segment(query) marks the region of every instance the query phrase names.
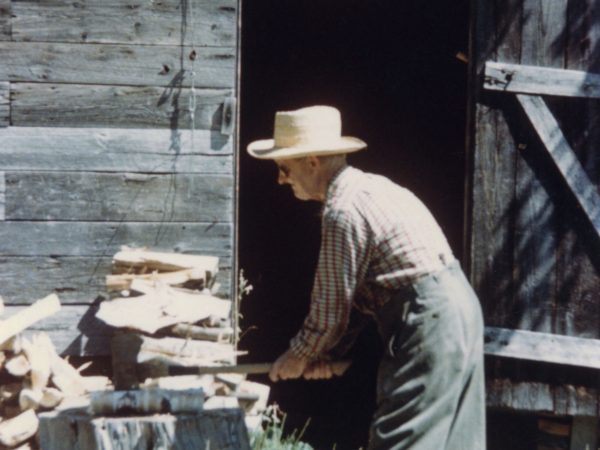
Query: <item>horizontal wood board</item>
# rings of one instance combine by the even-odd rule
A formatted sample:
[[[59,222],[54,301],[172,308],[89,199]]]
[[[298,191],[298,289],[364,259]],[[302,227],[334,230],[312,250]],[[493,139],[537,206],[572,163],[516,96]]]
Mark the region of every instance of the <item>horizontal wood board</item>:
[[[150,249],[185,253],[232,257],[232,224],[218,223],[178,223],[86,222],[24,222],[0,222],[0,256],[112,256],[124,245],[132,247],[146,247]]]
[[[134,45],[96,44],[30,43],[0,41],[0,80],[27,82],[145,86],[160,86],[173,88],[190,87],[192,74],[191,47]],[[195,48],[196,59],[194,63],[194,85],[199,88],[233,88],[235,83],[235,68],[236,60],[234,47],[222,48]]]
[[[149,174],[129,173],[113,174],[89,172],[5,172],[5,220],[10,221],[24,220],[79,221],[182,222],[230,222],[233,215],[233,178],[229,175]]]
[[[178,0],[165,0],[158,2],[137,1],[89,0],[82,2],[74,2],[69,0],[35,1],[15,1],[1,0],[0,5],[12,6],[12,11],[7,8],[0,11],[0,32],[5,27],[4,34],[16,41],[68,42],[77,43],[122,43],[168,45],[193,44],[199,46],[235,46],[237,25],[237,2],[233,0],[195,0],[186,4]]]
[[[193,143],[191,130],[95,128],[43,127],[7,127],[0,130],[0,170],[23,171],[91,171],[116,172],[233,174],[233,145],[231,136],[221,134],[220,131],[198,130],[193,131]]]
[[[549,333],[541,333],[521,330],[487,327],[485,331],[485,354],[490,355],[532,361],[544,362],[596,369],[600,369],[600,340],[557,335]]]
[[[0,256],[0,293],[6,305],[18,305],[29,304],[51,293],[56,293],[63,304],[92,304],[99,298],[109,298],[110,294],[105,290],[105,277],[112,271],[112,257],[108,256],[86,257],[58,256],[6,257]],[[231,298],[231,257],[221,257],[219,261],[219,270],[216,279],[220,286],[215,295],[225,298]]]
[[[485,66],[485,76],[484,85],[486,89],[517,93],[574,97],[595,98],[600,98],[600,74],[588,72],[563,69],[492,62],[487,62]]]
[[[191,89],[146,87],[68,84],[11,83],[11,124],[15,126],[95,127],[191,129],[189,109]],[[195,92],[196,103],[195,114],[195,129],[220,131],[222,126],[224,100],[233,95],[232,90],[218,89],[200,89]]]

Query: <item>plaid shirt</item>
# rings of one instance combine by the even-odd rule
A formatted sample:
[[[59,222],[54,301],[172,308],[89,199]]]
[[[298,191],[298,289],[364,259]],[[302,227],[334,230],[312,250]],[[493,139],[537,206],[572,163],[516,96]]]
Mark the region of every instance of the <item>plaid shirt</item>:
[[[347,330],[352,304],[364,312],[374,311],[390,297],[391,292],[410,284],[418,278],[441,270],[454,259],[452,252],[442,231],[429,211],[415,195],[384,177],[366,173],[351,167],[346,167],[335,176],[329,185],[322,215],[321,247],[317,269],[311,296],[310,311],[300,331],[291,341],[290,348],[297,356],[314,359],[324,356],[341,340]]]

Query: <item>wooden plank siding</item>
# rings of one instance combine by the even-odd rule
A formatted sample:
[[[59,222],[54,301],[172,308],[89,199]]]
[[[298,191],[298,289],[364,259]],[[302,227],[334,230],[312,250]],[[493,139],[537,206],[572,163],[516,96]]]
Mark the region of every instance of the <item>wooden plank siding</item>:
[[[54,291],[63,303],[62,311],[28,331],[46,330],[61,353],[76,355],[108,355],[111,330],[93,317],[99,301],[110,297],[103,284],[111,269],[111,257],[124,245],[181,253],[215,255],[220,258],[217,296],[233,297],[235,269],[236,144],[238,51],[237,46],[238,0],[167,0],[159,2],[88,0],[84,2],[0,0],[0,217],[0,292],[6,305],[5,317]],[[193,94],[196,107],[192,114],[189,109]]]
[[[5,81],[0,81],[0,129],[8,126],[10,118],[10,83]]]
[[[28,1],[19,1],[12,2],[12,15],[0,12],[0,23],[11,23],[13,41],[32,41],[86,43],[128,43],[150,45],[189,45],[193,41],[196,46],[227,46],[234,47],[236,43],[236,20],[237,2],[233,0],[209,0],[195,1],[193,5],[195,21],[194,27],[189,26],[189,17],[185,17],[187,5],[179,0],[164,0],[159,2],[135,1],[87,0],[83,2],[75,2],[68,0],[54,0],[50,2]],[[1,1],[10,4],[7,0]]]
[[[29,304],[37,300],[40,293],[56,293],[59,297],[62,304],[92,304],[99,298],[109,298],[109,294],[105,288],[105,277],[111,270],[112,257],[100,256],[38,256],[0,257],[0,283],[4,286],[3,295],[7,304],[14,305]],[[218,277],[220,286],[215,295],[225,297],[230,293],[231,261],[229,257],[225,256],[220,258]]]
[[[189,113],[190,89],[174,89],[151,86],[143,87],[104,85],[17,83],[11,83],[11,124],[15,126],[102,127],[163,128],[179,129],[192,127]],[[221,131],[224,100],[232,96],[232,91],[224,89],[203,89],[196,92],[195,127],[199,129]]]
[[[24,42],[0,42],[0,80],[28,82],[123,85],[128,86],[161,86],[174,88],[189,87],[191,83],[191,47],[105,44],[75,44]],[[196,59],[194,65],[195,87],[226,88],[233,88],[235,80],[235,49],[230,47],[219,48],[196,48]]]
[[[81,170],[107,172],[178,173],[233,174],[233,145],[231,136],[208,130],[194,130],[192,149],[192,130],[97,128],[41,127],[9,127],[0,130],[0,160],[4,169],[12,171],[74,171]]]
[[[12,4],[11,0],[0,0],[0,41],[10,40],[11,36],[11,8]]]

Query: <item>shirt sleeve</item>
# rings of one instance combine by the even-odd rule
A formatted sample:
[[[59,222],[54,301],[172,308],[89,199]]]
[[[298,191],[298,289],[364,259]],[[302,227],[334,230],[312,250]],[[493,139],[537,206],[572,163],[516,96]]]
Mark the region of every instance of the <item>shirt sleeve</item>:
[[[292,352],[301,357],[311,359],[322,357],[342,339],[348,325],[353,298],[357,287],[364,276],[366,256],[366,233],[361,216],[346,212],[338,212],[324,215],[322,225],[322,238],[318,264],[312,291],[310,310],[299,333],[291,340],[290,347]]]

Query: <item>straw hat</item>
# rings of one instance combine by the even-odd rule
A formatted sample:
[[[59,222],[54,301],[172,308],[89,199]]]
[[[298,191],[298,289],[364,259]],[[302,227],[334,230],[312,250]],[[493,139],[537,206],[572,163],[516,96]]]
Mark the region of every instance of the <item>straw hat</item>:
[[[354,137],[345,137],[341,135],[341,116],[338,109],[328,106],[311,106],[292,111],[277,112],[275,116],[274,133],[274,139],[267,139],[255,141],[248,145],[247,150],[251,156],[261,159],[282,159],[295,158],[310,155],[330,155],[354,152],[365,148],[367,144],[363,141]]]

